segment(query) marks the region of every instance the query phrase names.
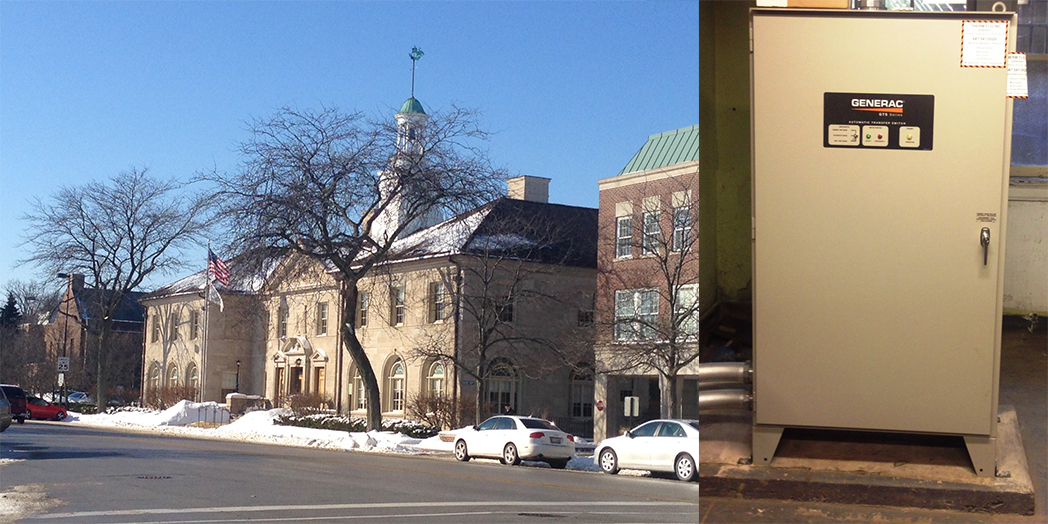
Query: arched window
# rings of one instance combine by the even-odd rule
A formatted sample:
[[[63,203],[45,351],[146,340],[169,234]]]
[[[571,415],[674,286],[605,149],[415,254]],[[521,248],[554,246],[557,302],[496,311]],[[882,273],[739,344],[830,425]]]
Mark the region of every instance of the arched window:
[[[434,396],[445,396],[445,387],[446,381],[444,364],[440,362],[435,362],[431,365],[427,379],[427,383],[428,391]]]
[[[354,400],[353,405],[355,410],[367,410],[367,401],[366,386],[358,369],[355,375],[354,382],[354,391],[356,395],[356,399]]]
[[[489,367],[489,376],[485,383],[485,398],[493,412],[500,413],[516,413],[518,408],[518,389],[519,377],[515,366],[508,359],[500,358],[492,361]]]
[[[151,366],[149,374],[149,386],[152,391],[158,391],[161,387],[161,373],[160,368],[158,364],[154,362]]]
[[[186,374],[187,386],[194,389],[194,390],[199,388],[199,369],[196,364],[191,362],[187,367]]]
[[[570,388],[571,405],[573,418],[592,418],[593,414],[594,384],[594,370],[588,363],[580,363],[572,370]]]
[[[405,397],[405,386],[406,370],[403,360],[397,358],[390,366],[388,377],[388,383],[389,401],[388,403],[389,411],[396,412],[400,412],[404,411]]]
[[[172,365],[171,369],[169,371],[167,379],[167,387],[177,387],[179,384],[179,375],[177,366]]]

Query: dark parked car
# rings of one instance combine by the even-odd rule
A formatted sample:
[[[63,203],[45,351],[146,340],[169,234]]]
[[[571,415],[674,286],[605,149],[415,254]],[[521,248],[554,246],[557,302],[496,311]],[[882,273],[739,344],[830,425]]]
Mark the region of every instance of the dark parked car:
[[[12,423],[12,418],[10,412],[10,405],[2,389],[0,389],[0,433],[6,430]]]
[[[0,389],[2,389],[10,404],[10,408],[11,416],[19,423],[24,423],[28,415],[27,400],[27,396],[24,390],[17,386],[13,385],[0,384]]]
[[[40,420],[63,420],[68,414],[65,408],[53,404],[35,396],[27,396],[27,402],[29,414],[29,418]]]

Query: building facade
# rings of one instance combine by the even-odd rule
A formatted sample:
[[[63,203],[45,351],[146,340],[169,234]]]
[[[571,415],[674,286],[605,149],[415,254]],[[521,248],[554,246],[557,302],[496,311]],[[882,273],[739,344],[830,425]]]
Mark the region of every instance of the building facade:
[[[605,407],[596,414],[594,436],[598,439],[619,434],[632,423],[660,417],[698,418],[699,286],[698,200],[699,196],[698,125],[652,135],[617,176],[600,180],[595,353],[597,373],[595,399]],[[639,412],[632,418],[625,415],[624,398],[639,397]]]

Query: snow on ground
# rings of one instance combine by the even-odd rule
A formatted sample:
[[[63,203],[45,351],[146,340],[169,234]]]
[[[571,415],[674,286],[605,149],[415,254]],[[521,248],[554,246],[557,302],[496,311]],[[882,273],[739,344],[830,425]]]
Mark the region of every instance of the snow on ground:
[[[165,411],[120,411],[108,414],[86,415],[70,411],[63,423],[130,428],[157,432],[291,446],[401,454],[431,454],[452,453],[454,442],[445,442],[438,436],[425,439],[413,438],[400,433],[380,431],[354,432],[276,425],[275,420],[281,416],[290,415],[290,410],[280,408],[271,410],[250,412],[229,423],[214,427],[194,427],[189,425],[200,422],[222,422],[223,412],[228,421],[228,413],[216,402],[198,403],[183,400]],[[577,456],[568,461],[568,469],[591,471],[600,471],[590,456]],[[526,466],[549,467],[546,463],[525,461]],[[581,446],[592,450],[592,443],[580,442]],[[453,436],[456,430],[442,433]]]

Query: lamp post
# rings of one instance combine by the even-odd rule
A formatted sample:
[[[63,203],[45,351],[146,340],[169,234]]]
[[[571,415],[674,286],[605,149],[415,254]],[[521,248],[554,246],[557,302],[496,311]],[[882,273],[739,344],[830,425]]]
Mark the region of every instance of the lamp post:
[[[63,317],[63,334],[62,355],[63,359],[67,357],[68,333],[68,320],[69,312],[65,293],[63,293],[63,299],[60,305],[59,311]],[[63,379],[60,387],[61,391],[60,396],[62,405],[66,406],[68,403],[65,380]],[[57,273],[56,277],[67,281],[67,286],[66,293],[69,293],[71,287],[70,283],[71,275],[66,273]],[[62,305],[66,306],[63,312]]]
[[[236,377],[235,392],[239,393],[239,378],[241,361],[237,359],[236,364]]]

